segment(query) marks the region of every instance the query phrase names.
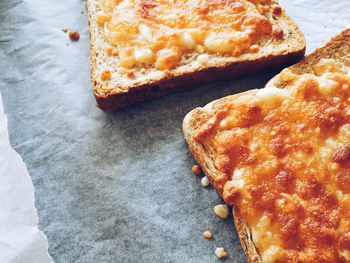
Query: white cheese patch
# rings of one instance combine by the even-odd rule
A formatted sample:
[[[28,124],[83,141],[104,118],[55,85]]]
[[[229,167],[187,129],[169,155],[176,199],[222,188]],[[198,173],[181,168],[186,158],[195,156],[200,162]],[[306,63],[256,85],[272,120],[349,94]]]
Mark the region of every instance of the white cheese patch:
[[[245,187],[246,181],[244,177],[245,171],[245,169],[243,168],[236,168],[233,173],[232,180],[231,180],[234,185],[239,189],[241,189]]]
[[[149,42],[153,41],[152,40],[152,33],[151,29],[147,26],[143,24],[139,24],[138,28],[140,35],[140,37]]]
[[[319,89],[319,90],[321,94],[327,96],[325,95],[330,95],[339,85],[339,83],[335,81],[328,79],[324,77],[318,77]]]
[[[282,250],[280,247],[272,245],[266,250],[262,253],[262,258],[263,262],[268,263],[273,263],[280,258],[280,254]]]
[[[266,104],[270,105],[274,104],[277,100],[280,100],[286,98],[288,95],[288,90],[285,89],[281,89],[274,86],[268,86],[264,88],[257,91],[257,98],[262,102]]]

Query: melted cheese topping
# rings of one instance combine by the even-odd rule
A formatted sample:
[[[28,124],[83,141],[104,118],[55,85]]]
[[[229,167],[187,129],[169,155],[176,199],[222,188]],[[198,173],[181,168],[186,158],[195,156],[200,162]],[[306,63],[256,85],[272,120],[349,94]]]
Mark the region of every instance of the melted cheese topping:
[[[285,70],[278,76],[283,89],[273,86],[257,91],[254,96],[245,95],[231,101],[227,100],[222,103],[221,108],[214,117],[206,121],[195,130],[194,140],[205,144],[216,152],[215,165],[220,174],[215,183],[227,203],[238,207],[244,221],[250,226],[253,240],[264,262],[350,262],[350,92],[350,75],[349,68],[341,68],[332,60],[322,60],[313,67],[314,74],[295,75],[289,70]]]
[[[183,56],[187,53],[214,53],[226,56],[232,56],[236,57],[247,52],[257,52],[257,46],[253,45],[261,36],[268,35],[277,38],[282,38],[281,29],[273,25],[272,19],[267,18],[267,13],[271,18],[271,7],[270,0],[233,0],[229,1],[221,0],[100,0],[98,7],[99,11],[96,18],[97,23],[103,28],[104,36],[111,46],[107,48],[107,52],[112,55],[119,55],[119,66],[127,68],[138,66],[154,66],[158,69],[162,70],[176,67]],[[274,6],[276,10],[281,10],[279,6]]]

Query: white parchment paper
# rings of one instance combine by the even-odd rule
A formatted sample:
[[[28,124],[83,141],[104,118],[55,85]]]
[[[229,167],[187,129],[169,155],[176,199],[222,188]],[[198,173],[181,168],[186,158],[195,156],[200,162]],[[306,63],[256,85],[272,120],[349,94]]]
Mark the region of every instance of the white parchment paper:
[[[8,135],[6,117],[3,112],[2,98],[0,93],[0,198],[0,262],[5,263],[43,263],[52,262],[47,252],[48,245],[46,237],[42,232],[38,230],[38,219],[34,203],[34,188],[26,167],[21,158],[16,151],[11,148]]]

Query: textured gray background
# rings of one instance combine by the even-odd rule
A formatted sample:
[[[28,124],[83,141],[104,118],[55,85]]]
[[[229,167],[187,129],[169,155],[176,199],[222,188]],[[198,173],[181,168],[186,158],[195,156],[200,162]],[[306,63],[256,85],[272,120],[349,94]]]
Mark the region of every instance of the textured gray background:
[[[90,86],[87,23],[85,1],[0,0],[0,89],[9,123],[11,144],[22,156],[33,180],[40,227],[48,237],[50,254],[56,262],[220,262],[212,253],[217,246],[224,246],[229,253],[228,262],[245,262],[231,219],[221,220],[213,214],[213,206],[221,202],[212,188],[204,189],[200,184],[200,177],[192,174],[190,170],[195,161],[188,155],[181,131],[182,119],[188,111],[220,97],[249,89],[262,87],[274,73],[207,85],[195,90],[182,92],[135,105],[112,114],[106,114],[96,108]],[[339,1],[299,0],[291,1],[283,0],[282,4],[291,16],[296,19],[308,39],[308,52],[319,46],[350,23],[350,4],[348,0]],[[72,44],[60,28],[77,29],[81,34],[81,41]],[[216,235],[212,241],[201,238],[202,231],[209,229]]]

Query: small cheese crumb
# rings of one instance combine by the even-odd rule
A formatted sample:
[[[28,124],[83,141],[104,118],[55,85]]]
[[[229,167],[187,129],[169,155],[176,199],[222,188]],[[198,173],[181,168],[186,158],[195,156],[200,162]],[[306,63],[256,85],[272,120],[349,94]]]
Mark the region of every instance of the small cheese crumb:
[[[202,172],[200,167],[198,165],[194,165],[192,168],[192,172],[198,175],[202,173],[200,172]]]
[[[107,70],[106,70],[102,72],[100,77],[102,81],[107,81],[111,80],[111,71]]]
[[[65,28],[60,29],[65,33],[69,32],[68,31],[68,30],[69,29]]]
[[[213,234],[209,231],[204,231],[203,233],[203,237],[207,239],[211,239],[213,236]]]
[[[199,55],[197,59],[197,62],[201,65],[207,65],[209,61],[209,56],[206,54],[201,54],[203,55]]]
[[[80,36],[78,32],[76,31],[70,31],[69,34],[69,38],[73,41],[78,41],[80,38]]]
[[[227,218],[229,214],[229,210],[228,206],[224,204],[225,205],[220,204],[222,205],[217,205],[214,207],[214,211],[216,215],[223,219]]]
[[[201,183],[203,187],[205,187],[209,186],[210,183],[208,178],[205,176],[203,178],[202,176]]]
[[[218,258],[223,258],[228,256],[228,253],[223,249],[225,248],[219,247],[217,249],[216,247],[215,254]]]

